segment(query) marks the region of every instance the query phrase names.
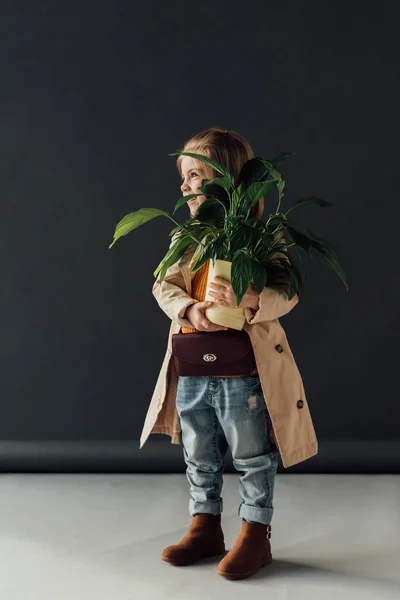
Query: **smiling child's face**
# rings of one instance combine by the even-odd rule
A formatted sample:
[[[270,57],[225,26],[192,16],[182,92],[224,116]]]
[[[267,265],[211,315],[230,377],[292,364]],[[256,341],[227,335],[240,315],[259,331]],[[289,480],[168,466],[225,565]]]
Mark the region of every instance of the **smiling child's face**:
[[[191,157],[183,156],[180,167],[181,169],[181,178],[182,180],[181,191],[184,196],[191,194],[200,192],[199,187],[202,183],[202,179],[211,179],[212,175],[206,164]],[[194,217],[199,207],[206,199],[204,195],[202,195],[194,198],[187,203],[190,211],[190,216]]]

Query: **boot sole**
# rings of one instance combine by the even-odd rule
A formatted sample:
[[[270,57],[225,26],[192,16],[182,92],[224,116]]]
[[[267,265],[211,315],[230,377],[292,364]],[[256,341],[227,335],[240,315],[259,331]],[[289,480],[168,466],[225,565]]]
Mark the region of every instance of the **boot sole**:
[[[229,580],[239,580],[243,579],[248,578],[255,574],[259,569],[269,565],[272,564],[272,556],[267,558],[264,562],[251,571],[244,573],[239,574],[224,572],[217,570],[217,574]]]
[[[187,566],[195,563],[205,558],[220,557],[224,556],[226,553],[225,547],[223,550],[214,553],[201,555],[193,560],[185,560],[173,559],[166,557],[160,557],[163,561],[174,566]]]

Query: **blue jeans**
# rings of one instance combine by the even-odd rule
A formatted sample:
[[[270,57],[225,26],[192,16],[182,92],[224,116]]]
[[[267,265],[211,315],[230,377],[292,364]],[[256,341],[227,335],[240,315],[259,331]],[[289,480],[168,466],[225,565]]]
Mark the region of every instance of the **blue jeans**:
[[[190,493],[189,512],[191,516],[197,513],[208,513],[216,515],[222,513],[223,503],[221,496],[223,477],[224,457],[229,445],[235,469],[240,472],[239,489],[242,501],[239,506],[238,515],[245,520],[269,524],[273,515],[273,493],[279,452],[269,438],[270,429],[272,425],[263,395],[262,388],[258,377],[221,378],[209,376],[178,376],[176,404],[181,423],[184,458],[187,466],[186,474],[190,485]]]

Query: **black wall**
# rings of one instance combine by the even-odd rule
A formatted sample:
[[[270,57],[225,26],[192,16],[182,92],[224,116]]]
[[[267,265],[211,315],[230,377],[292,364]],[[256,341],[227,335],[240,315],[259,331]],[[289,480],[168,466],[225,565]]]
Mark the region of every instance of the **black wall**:
[[[116,223],[127,213],[142,207],[158,207],[171,213],[181,193],[174,158],[167,156],[198,131],[213,125],[238,131],[248,138],[257,154],[268,158],[283,151],[298,152],[282,167],[288,185],[284,206],[305,195],[316,195],[334,203],[334,208],[303,207],[291,214],[295,220],[338,246],[348,274],[349,292],[317,256],[307,263],[307,291],[294,311],[281,320],[302,375],[320,446],[319,455],[290,471],[400,471],[398,364],[399,360],[398,165],[399,48],[396,3],[334,2],[156,2],[43,0],[39,2],[10,1],[0,3],[0,92],[1,254],[0,466],[1,470],[184,470],[182,447],[172,446],[166,436],[151,436],[141,451],[138,440],[166,348],[169,321],[152,296],[153,273],[168,247],[173,222],[161,216],[109,247]],[[188,217],[185,206],[176,215],[181,222]]]

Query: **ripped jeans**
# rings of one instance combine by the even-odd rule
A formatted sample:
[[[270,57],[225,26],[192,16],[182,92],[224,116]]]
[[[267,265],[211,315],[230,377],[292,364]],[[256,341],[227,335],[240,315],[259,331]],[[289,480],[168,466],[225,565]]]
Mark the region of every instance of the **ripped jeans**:
[[[181,423],[184,458],[187,466],[186,473],[190,486],[189,514],[203,513],[220,514],[224,508],[221,494],[223,479],[224,457],[229,446],[232,456],[234,468],[240,473],[239,482],[239,490],[242,501],[239,506],[238,515],[245,520],[270,524],[273,516],[273,494],[279,451],[271,441],[269,435],[272,424],[265,402],[259,378],[250,376],[230,378],[222,378],[210,376],[178,376],[176,404]]]

